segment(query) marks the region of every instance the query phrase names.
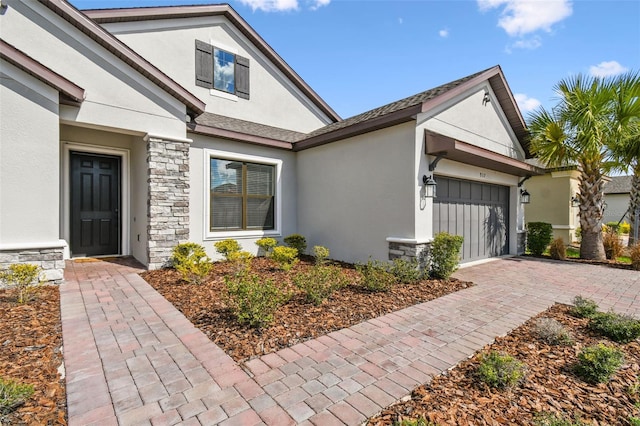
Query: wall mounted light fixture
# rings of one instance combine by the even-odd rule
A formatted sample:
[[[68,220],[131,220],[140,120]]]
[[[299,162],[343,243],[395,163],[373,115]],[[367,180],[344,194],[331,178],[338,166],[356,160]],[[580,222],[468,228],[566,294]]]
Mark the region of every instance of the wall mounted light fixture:
[[[578,196],[578,193],[571,198],[571,207],[579,207],[580,205],[580,200]]]
[[[521,203],[524,204],[529,204],[530,202],[530,193],[525,189],[521,189],[520,191]]]
[[[485,106],[486,106],[487,103],[491,102],[491,100],[490,96],[488,92],[485,92],[484,95],[482,102],[482,105]]]
[[[431,198],[435,197],[436,193],[436,188],[437,184],[432,175],[431,176],[423,175],[423,184],[425,188],[425,198]]]

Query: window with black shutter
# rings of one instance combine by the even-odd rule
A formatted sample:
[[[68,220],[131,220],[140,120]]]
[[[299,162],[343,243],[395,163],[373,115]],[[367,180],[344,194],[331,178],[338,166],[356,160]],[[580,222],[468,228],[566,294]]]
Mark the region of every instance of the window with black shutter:
[[[250,89],[249,59],[218,48],[196,39],[195,54],[195,77],[197,86],[218,90],[236,95],[240,98],[249,99]]]

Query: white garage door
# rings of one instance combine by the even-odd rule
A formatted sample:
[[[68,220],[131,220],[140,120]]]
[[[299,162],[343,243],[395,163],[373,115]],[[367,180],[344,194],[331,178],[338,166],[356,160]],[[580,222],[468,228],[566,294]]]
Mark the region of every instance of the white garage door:
[[[509,237],[508,233],[509,225],[509,187],[451,178],[436,177],[437,186],[436,197],[434,201],[433,224],[434,234],[443,231],[453,234],[463,236],[464,240],[462,250],[462,262],[467,262],[507,254]]]

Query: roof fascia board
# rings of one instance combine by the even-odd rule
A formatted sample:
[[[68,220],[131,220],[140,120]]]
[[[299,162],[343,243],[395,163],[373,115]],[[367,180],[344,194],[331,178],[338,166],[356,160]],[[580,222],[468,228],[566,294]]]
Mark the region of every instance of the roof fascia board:
[[[192,123],[187,125],[188,132],[212,137],[216,137],[257,145],[287,150],[292,150],[293,144],[291,143],[263,137],[241,133],[229,130],[210,127]]]
[[[85,97],[85,90],[79,86],[53,71],[35,60],[13,46],[7,43],[3,40],[0,40],[0,57],[15,66],[55,89],[60,93],[61,98],[60,102],[67,105],[78,106],[82,103]]]
[[[297,142],[293,146],[293,151],[299,151],[322,145],[374,131],[414,120],[416,115],[420,112],[421,105],[417,105],[369,120],[323,134]]]
[[[185,18],[218,15],[223,15],[267,57],[271,60],[278,69],[285,74],[304,95],[311,99],[316,106],[334,122],[341,120],[340,116],[303,80],[247,22],[228,4],[219,5],[155,7],[123,9],[100,9],[83,11],[86,15],[97,23],[124,22],[129,21]]]
[[[169,77],[141,56],[127,46],[81,12],[64,0],[38,0],[38,1],[69,22],[120,59],[172,96],[183,103],[187,108],[189,115],[196,116],[204,112],[205,108],[205,103]]]

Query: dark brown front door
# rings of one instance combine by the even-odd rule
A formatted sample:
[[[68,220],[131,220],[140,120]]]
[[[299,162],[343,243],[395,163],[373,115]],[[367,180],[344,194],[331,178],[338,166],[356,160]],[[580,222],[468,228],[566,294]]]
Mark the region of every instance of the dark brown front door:
[[[70,190],[71,208],[70,220],[71,238],[71,252],[73,256],[91,256],[120,254],[120,157],[75,152],[71,152],[71,186]]]

